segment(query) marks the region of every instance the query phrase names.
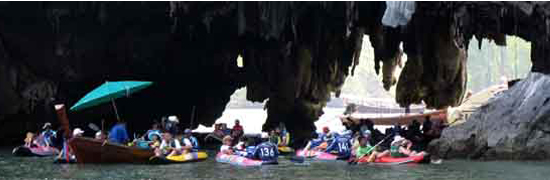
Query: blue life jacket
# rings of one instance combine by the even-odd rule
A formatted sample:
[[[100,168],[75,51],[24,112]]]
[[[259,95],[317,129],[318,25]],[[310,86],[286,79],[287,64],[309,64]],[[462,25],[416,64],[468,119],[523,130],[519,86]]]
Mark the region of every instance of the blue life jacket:
[[[56,136],[56,131],[49,129],[47,130],[42,132],[41,134],[43,138],[43,142],[47,143],[49,146],[53,146],[53,143],[52,138]]]
[[[198,149],[200,148],[197,138],[193,136],[189,136],[191,137],[189,138],[192,144],[193,149]]]
[[[268,141],[268,142],[261,143],[260,145],[256,146],[255,150],[253,154],[254,159],[259,159],[266,162],[272,162],[277,161],[278,156],[279,154],[278,150],[277,145]]]
[[[334,151],[338,151],[338,155],[346,157],[351,155],[351,147],[350,138],[346,136],[341,136],[337,138],[327,147],[326,152],[330,153],[330,152]]]

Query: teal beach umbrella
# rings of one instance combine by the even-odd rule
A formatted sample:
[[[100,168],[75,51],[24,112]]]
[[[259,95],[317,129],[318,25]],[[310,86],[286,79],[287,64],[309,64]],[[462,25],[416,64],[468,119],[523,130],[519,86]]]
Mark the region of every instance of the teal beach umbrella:
[[[96,88],[87,94],[82,98],[75,104],[69,109],[72,111],[76,111],[84,109],[98,105],[107,102],[111,101],[115,110],[118,119],[118,114],[114,100],[122,97],[126,97],[133,93],[141,90],[153,84],[152,82],[146,81],[115,81],[113,82],[106,82],[100,86]]]

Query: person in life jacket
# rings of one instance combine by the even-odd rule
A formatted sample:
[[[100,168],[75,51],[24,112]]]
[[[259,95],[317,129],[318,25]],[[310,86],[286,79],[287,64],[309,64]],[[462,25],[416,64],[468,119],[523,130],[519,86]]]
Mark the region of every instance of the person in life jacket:
[[[350,130],[346,130],[339,136],[327,147],[326,152],[329,153],[333,153],[335,150],[337,155],[338,153],[339,158],[346,159],[350,158],[351,152],[351,146],[352,148],[351,141],[351,137],[352,133]]]
[[[158,156],[167,156],[180,155],[182,152],[183,151],[179,141],[178,140],[173,138],[172,134],[168,133],[162,133],[163,139],[160,146],[160,148],[154,153]]]
[[[234,153],[232,149],[232,137],[228,135],[226,135],[222,140],[223,145],[220,148],[220,153],[224,154],[231,155]]]
[[[192,135],[192,131],[190,129],[186,129],[185,128],[184,133],[182,140],[182,145],[184,146],[184,150],[195,151],[197,151],[199,148],[198,140]]]
[[[276,163],[279,154],[277,146],[274,142],[270,141],[270,139],[263,134],[262,135],[262,139],[264,142],[256,146],[252,157],[255,159],[261,160],[264,162]]]
[[[390,148],[390,155],[393,157],[399,157],[418,156],[424,156],[428,154],[424,151],[418,152],[411,150],[412,144],[412,142],[398,135],[397,134],[392,142]]]
[[[310,156],[311,153],[313,153],[313,151],[319,151],[324,149],[319,147],[323,142],[323,139],[319,137],[319,134],[315,133],[313,133],[312,136],[312,138],[307,144],[303,150],[301,155],[304,156]]]
[[[147,141],[152,141],[153,135],[159,135],[160,137],[161,131],[158,123],[154,123],[151,128],[152,129],[150,129],[143,135],[143,139]]]
[[[53,146],[53,144],[52,139],[56,137],[56,131],[52,130],[51,127],[52,126],[51,123],[47,122],[46,122],[43,127],[43,130],[40,135],[43,138],[41,142],[42,142],[41,146],[47,146],[45,147]]]

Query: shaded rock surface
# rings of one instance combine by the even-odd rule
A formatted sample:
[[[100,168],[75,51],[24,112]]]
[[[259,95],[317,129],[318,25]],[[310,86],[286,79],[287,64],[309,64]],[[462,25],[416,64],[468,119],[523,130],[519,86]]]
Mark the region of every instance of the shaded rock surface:
[[[47,121],[56,122],[53,103],[73,104],[87,92],[107,80],[147,80],[156,82],[153,86],[128,98],[117,100],[121,116],[130,123],[130,130],[144,129],[161,116],[171,114],[179,115],[183,126],[190,126],[191,109],[196,108],[194,127],[198,124],[211,125],[223,112],[231,94],[238,88],[247,87],[247,99],[256,102],[266,101],[267,116],[266,129],[285,121],[289,131],[299,139],[307,138],[315,128],[312,123],[318,119],[332,92],[338,95],[346,77],[353,74],[360,57],[363,36],[368,34],[374,50],[375,71],[382,72],[384,88],[397,85],[397,102],[402,106],[423,102],[429,107],[440,108],[457,105],[464,95],[466,80],[466,49],[471,38],[489,38],[505,46],[504,35],[516,35],[532,42],[533,72],[550,73],[550,64],[548,60],[550,27],[550,3],[542,2],[418,2],[409,24],[395,28],[385,27],[380,23],[386,7],[386,2],[1,2],[0,7],[0,129],[0,142],[22,137],[25,130],[37,131],[40,123]],[[85,126],[89,122],[98,123],[105,118],[108,126],[114,123],[112,109],[108,104],[76,113],[68,113],[75,126]],[[403,53],[407,54],[408,60],[399,78],[394,76],[395,67],[400,65]],[[239,55],[243,57],[243,67],[238,67],[236,59]]]
[[[447,158],[498,159],[531,159],[535,160],[550,159],[550,95],[547,90],[550,88],[550,76],[540,73],[530,73],[527,78],[517,83],[510,89],[497,96],[486,105],[482,107],[471,116],[465,123],[450,127],[444,130],[441,138],[433,141],[429,146],[429,151],[434,155]]]

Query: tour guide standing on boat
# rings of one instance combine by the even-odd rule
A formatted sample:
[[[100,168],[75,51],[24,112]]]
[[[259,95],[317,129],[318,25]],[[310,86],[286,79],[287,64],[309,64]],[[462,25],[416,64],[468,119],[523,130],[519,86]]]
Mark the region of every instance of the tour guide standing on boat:
[[[114,143],[123,144],[124,144],[129,141],[129,137],[126,128],[126,123],[122,121],[120,121],[114,126],[113,126],[109,134],[109,141]]]

